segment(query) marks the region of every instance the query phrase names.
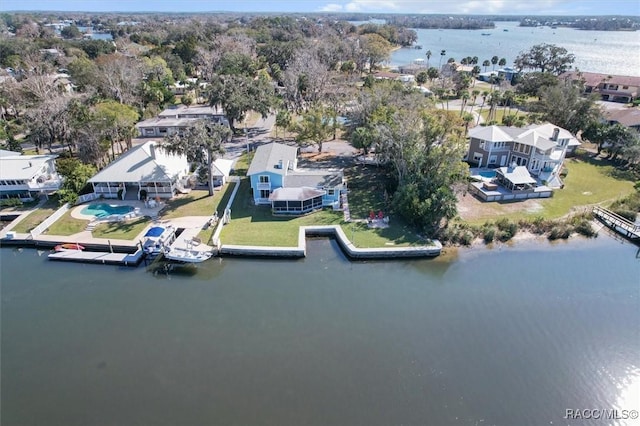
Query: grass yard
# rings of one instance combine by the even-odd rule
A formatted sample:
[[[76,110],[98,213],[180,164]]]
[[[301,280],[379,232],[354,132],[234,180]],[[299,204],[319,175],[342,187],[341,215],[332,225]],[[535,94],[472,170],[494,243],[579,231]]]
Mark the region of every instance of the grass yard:
[[[142,217],[135,220],[124,222],[103,223],[96,226],[92,233],[93,237],[98,238],[113,239],[132,240],[138,236],[151,221],[149,218]]]
[[[233,169],[232,174],[236,176],[246,176],[249,166],[255,153],[253,150],[253,152],[247,153],[242,154],[237,160],[235,164]]]
[[[48,200],[36,210],[35,210],[18,223],[12,230],[19,233],[27,233],[29,232],[40,224],[47,218],[60,208],[57,199],[52,199]]]
[[[284,247],[297,246],[300,226],[315,225],[342,225],[347,237],[352,240],[357,247],[382,247],[392,245],[401,245],[420,244],[420,239],[406,227],[398,223],[392,223],[390,227],[385,229],[369,229],[365,223],[344,223],[343,218],[343,213],[326,209],[302,217],[291,217],[273,216],[269,206],[256,206],[252,205],[250,183],[248,179],[243,179],[232,208],[231,222],[224,227],[220,238],[224,244],[229,244]]]
[[[222,216],[222,210],[226,202],[219,208],[220,201],[226,196],[227,201],[230,194],[228,190],[231,185],[227,184],[219,190],[215,190],[213,197],[209,196],[207,190],[194,190],[188,193],[167,201],[165,206],[160,213],[161,219],[168,219],[189,216],[212,216],[217,209],[219,216]]]
[[[71,210],[69,210],[59,219],[50,226],[46,232],[46,234],[51,235],[55,235],[68,236],[84,231],[89,221],[80,219],[73,218],[71,215]]]
[[[481,224],[487,221],[492,221],[501,217],[507,217],[512,220],[529,219],[540,217],[547,219],[557,219],[577,210],[583,209],[587,206],[597,204],[608,206],[615,200],[626,196],[634,192],[634,182],[632,178],[621,173],[605,160],[586,155],[565,160],[565,165],[569,173],[564,180],[565,187],[554,191],[553,197],[546,199],[533,199],[510,202],[482,202],[468,193],[459,203],[459,213],[462,221],[472,224]]]

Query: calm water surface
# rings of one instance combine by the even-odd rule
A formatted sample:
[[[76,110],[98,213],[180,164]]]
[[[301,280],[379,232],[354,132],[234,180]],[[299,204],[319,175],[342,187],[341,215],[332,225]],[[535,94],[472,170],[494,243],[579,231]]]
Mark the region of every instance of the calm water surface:
[[[532,46],[542,43],[554,44],[565,48],[576,56],[573,67],[583,71],[623,75],[640,76],[640,31],[633,32],[615,31],[585,31],[568,28],[530,27],[519,27],[519,22],[496,22],[496,28],[491,30],[453,30],[417,29],[418,39],[417,44],[422,45],[424,49],[400,49],[392,53],[390,64],[397,66],[410,63],[419,58],[427,62],[426,52],[431,49],[432,55],[429,61],[430,66],[439,66],[441,50],[446,50],[446,54],[442,59],[442,64],[452,57],[458,61],[467,56],[478,56],[480,66],[485,59],[490,60],[494,55],[506,59],[508,66],[513,66],[513,61],[520,52],[529,50]],[[481,33],[491,33],[483,37]],[[492,70],[491,65],[486,71]],[[481,66],[482,72],[486,69]]]
[[[564,420],[565,409],[640,409],[640,261],[637,247],[604,237],[559,244],[523,244],[510,248],[464,252],[454,259],[388,262],[348,262],[332,240],[309,240],[309,257],[300,261],[216,260],[200,265],[195,274],[154,274],[141,267],[135,269],[51,262],[34,250],[1,249],[1,396],[3,425],[575,425],[611,423]]]

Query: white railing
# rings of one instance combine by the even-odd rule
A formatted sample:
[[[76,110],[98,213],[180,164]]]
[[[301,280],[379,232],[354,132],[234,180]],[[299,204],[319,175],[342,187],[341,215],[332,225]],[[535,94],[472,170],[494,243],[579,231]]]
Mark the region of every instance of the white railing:
[[[99,196],[98,194],[94,193],[88,193],[90,194],[86,194],[79,196],[75,204],[77,205],[80,204],[97,199]]]
[[[34,239],[45,231],[52,224],[65,214],[70,208],[70,205],[67,203],[60,208],[34,229],[30,231],[30,236]]]
[[[271,185],[268,181],[267,183],[258,183],[257,186],[257,190],[269,190],[271,189]]]

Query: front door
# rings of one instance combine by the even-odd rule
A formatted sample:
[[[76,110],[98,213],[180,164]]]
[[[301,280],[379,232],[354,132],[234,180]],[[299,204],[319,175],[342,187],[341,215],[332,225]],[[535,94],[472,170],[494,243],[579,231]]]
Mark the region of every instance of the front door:
[[[506,155],[502,155],[500,160],[500,167],[502,167],[506,166],[507,158],[507,156]]]

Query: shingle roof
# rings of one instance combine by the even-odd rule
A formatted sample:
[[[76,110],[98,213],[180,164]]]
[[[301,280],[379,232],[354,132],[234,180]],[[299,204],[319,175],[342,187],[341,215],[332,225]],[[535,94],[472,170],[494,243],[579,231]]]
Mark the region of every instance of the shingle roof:
[[[257,173],[268,172],[266,171],[283,175],[286,174],[288,165],[289,164],[293,165],[296,160],[297,154],[297,147],[276,143],[269,143],[271,144],[262,145],[257,148],[253,159],[247,172],[248,177]],[[282,162],[282,168],[279,167],[281,160]]]
[[[225,159],[219,158],[221,159],[216,159],[213,164],[214,169],[215,169],[213,174],[216,175],[229,176],[230,173],[232,168],[233,162],[233,160]],[[216,173],[216,169],[217,171],[219,173]]]
[[[343,174],[341,171],[333,170],[322,170],[318,169],[310,170],[301,170],[299,169],[286,175],[284,179],[284,187],[307,187],[320,188],[324,187],[331,188],[335,188],[343,183]]]
[[[628,127],[640,126],[640,109],[636,108],[632,108],[628,109],[624,109],[611,111],[607,111],[605,115],[606,115],[607,120],[616,122]]]
[[[172,155],[167,154],[155,141],[149,141],[141,145],[137,146],[125,153],[89,180],[90,183],[107,182],[128,182],[155,181],[169,181],[178,175],[188,167],[186,156]]]

